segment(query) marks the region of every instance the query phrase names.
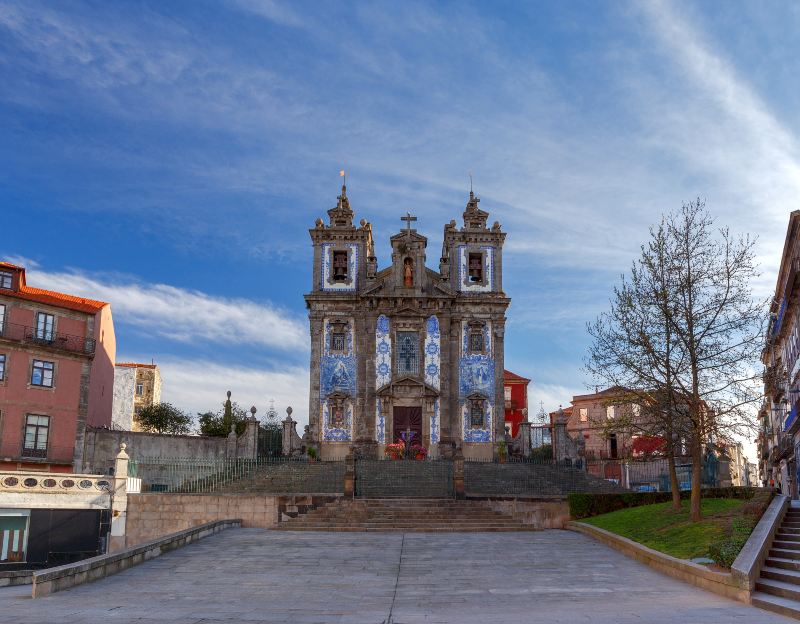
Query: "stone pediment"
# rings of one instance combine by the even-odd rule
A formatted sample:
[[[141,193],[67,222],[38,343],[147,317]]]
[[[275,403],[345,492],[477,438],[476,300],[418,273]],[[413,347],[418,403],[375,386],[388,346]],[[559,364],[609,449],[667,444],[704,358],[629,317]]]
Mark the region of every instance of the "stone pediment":
[[[363,290],[361,296],[396,296],[403,293],[403,289],[399,289],[394,286],[396,281],[394,275],[395,268],[392,265],[376,273],[376,283]],[[455,293],[449,288],[449,284],[443,280],[440,273],[425,266],[426,278],[426,285],[422,292],[422,296],[439,296],[454,297]],[[410,297],[419,297],[420,293],[407,295]]]
[[[435,398],[439,397],[439,391],[421,381],[415,377],[405,376],[394,380],[388,384],[377,390],[376,395],[380,397],[394,396],[395,397],[408,397]]]

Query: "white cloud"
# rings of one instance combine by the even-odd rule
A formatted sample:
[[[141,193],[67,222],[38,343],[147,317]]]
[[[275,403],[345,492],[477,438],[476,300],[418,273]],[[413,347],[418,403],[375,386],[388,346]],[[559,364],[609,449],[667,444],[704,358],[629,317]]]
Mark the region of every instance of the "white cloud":
[[[293,407],[292,418],[298,422],[298,433],[302,435],[303,428],[308,422],[309,371],[305,367],[289,367],[284,370],[263,370],[202,360],[168,357],[157,362],[160,368],[163,382],[162,401],[171,403],[194,416],[198,413],[220,410],[229,389],[232,393],[231,399],[247,410],[254,405],[258,409],[256,417],[262,420],[269,408],[270,400],[274,400],[280,419],[285,419],[288,406]],[[126,359],[139,361],[143,358],[126,355]]]
[[[306,23],[288,6],[274,0],[234,0],[233,5],[244,11],[254,14],[267,20],[281,25],[295,27],[303,27]]]
[[[657,1],[638,4],[658,42],[677,70],[677,79],[668,93],[662,88],[654,90],[651,82],[644,80],[640,94],[647,102],[645,122],[649,128],[651,141],[681,159],[694,177],[705,176],[703,195],[707,196],[710,209],[720,217],[720,222],[749,231],[756,229],[762,233],[758,248],[761,261],[767,272],[764,279],[774,283],[790,211],[798,208],[800,193],[800,147],[794,135],[773,113],[764,98],[759,95],[703,31],[693,25],[701,21],[683,4],[678,11],[675,4]]]
[[[50,272],[35,268],[28,268],[28,285],[110,302],[115,321],[138,327],[169,340],[185,343],[204,341],[231,345],[252,344],[279,350],[304,350],[308,348],[308,339],[305,325],[285,311],[271,304],[258,303],[249,299],[216,297],[199,291],[179,288],[164,284],[144,284],[129,280],[99,278],[79,272]],[[28,267],[34,266],[28,261],[24,261]]]

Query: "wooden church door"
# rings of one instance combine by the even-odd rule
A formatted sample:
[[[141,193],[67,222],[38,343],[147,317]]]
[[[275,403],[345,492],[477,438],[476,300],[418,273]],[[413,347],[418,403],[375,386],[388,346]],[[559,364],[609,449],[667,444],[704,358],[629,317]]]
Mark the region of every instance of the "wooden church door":
[[[401,434],[408,429],[414,433],[411,443],[422,443],[422,410],[420,406],[414,407],[394,407],[393,412],[393,435],[392,442],[394,443],[401,439]]]

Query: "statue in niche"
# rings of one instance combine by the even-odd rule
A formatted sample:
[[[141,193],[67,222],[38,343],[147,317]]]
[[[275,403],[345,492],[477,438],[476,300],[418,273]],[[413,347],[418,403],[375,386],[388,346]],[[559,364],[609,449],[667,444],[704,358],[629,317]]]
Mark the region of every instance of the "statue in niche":
[[[413,287],[413,260],[410,258],[406,258],[404,261],[404,287]]]

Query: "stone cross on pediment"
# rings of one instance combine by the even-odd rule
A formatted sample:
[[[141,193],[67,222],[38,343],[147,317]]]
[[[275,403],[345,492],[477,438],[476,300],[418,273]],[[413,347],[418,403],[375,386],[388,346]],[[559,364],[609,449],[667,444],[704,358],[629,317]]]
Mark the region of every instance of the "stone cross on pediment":
[[[401,220],[406,222],[406,232],[410,232],[411,230],[411,223],[417,221],[417,217],[410,214],[410,212],[407,212],[406,216],[402,217],[401,216]]]

